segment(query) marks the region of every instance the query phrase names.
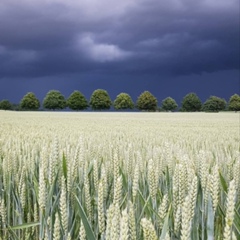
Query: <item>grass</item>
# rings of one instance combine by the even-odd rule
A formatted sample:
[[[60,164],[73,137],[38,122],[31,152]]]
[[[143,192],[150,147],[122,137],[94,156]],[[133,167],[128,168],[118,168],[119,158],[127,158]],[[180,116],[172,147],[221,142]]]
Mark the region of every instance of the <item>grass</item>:
[[[189,239],[236,239],[240,238],[240,152],[239,113],[116,113],[16,112],[0,111],[0,234],[0,239],[84,239],[84,235],[89,239],[155,239]],[[228,190],[231,182],[232,190]]]

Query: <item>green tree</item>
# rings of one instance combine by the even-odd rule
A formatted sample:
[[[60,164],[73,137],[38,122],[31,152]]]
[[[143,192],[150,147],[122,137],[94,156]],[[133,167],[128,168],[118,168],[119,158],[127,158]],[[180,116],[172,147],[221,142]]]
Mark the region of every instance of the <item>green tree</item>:
[[[151,111],[155,111],[157,108],[157,101],[156,97],[154,97],[149,91],[145,91],[141,94],[140,95],[137,100],[137,104],[136,104],[138,109],[140,110]]]
[[[161,106],[163,110],[168,111],[173,111],[177,109],[178,105],[174,99],[170,97],[165,98],[162,102],[162,106]]]
[[[75,110],[83,110],[88,108],[88,102],[84,95],[79,91],[74,91],[69,97],[67,100],[67,105],[70,109]]]
[[[64,109],[66,106],[66,102],[65,98],[61,93],[60,91],[54,90],[50,90],[46,95],[43,101],[43,107],[47,109],[51,109],[53,110],[60,109]]]
[[[235,94],[231,96],[228,103],[228,109],[231,111],[240,111],[240,96],[237,94]]]
[[[182,106],[181,110],[187,112],[194,112],[201,111],[202,104],[200,98],[194,93],[190,93],[188,94],[183,98],[182,102]]]
[[[35,110],[39,109],[40,105],[40,101],[36,98],[35,94],[31,92],[28,93],[24,96],[20,102],[20,108],[26,110]]]
[[[110,109],[110,108],[112,104],[110,97],[107,91],[102,89],[96,89],[92,94],[90,100],[90,105],[93,110],[105,110]]]
[[[119,93],[121,94],[117,95],[116,99],[114,101],[113,105],[116,110],[125,109],[133,109],[134,107],[134,103],[132,99],[129,94],[125,93]]]
[[[225,100],[225,99],[220,98],[215,96],[211,96],[204,102],[202,110],[208,112],[217,112],[225,110],[227,104]]]
[[[12,108],[12,104],[9,102],[11,101],[9,101],[5,99],[1,101],[0,104],[0,109],[3,110],[11,110]]]

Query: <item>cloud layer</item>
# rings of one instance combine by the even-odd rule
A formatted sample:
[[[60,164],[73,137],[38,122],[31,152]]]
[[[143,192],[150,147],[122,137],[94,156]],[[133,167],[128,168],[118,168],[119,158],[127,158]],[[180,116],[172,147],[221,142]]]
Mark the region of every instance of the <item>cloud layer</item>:
[[[99,69],[103,72],[116,72],[120,71],[132,73],[141,72],[153,73],[162,72],[173,74],[189,74],[234,69],[239,69],[239,4],[237,0],[206,0],[202,1],[180,0],[165,0],[161,1],[153,0],[125,0],[121,1],[101,0],[72,0],[68,1],[60,0],[24,0],[20,1],[14,0],[5,0],[0,2],[0,77],[28,76],[37,77],[62,74],[64,72],[82,72]]]
[[[8,98],[7,91],[19,101],[20,95],[30,91],[36,91],[42,97],[51,88],[58,88],[68,94],[74,89],[84,88],[88,97],[95,88],[111,88],[112,93],[116,95],[120,91],[127,91],[135,97],[142,91],[147,89],[158,92],[157,87],[164,84],[164,89],[170,94],[176,82],[181,82],[174,93],[178,100],[188,91],[203,91],[203,98],[209,94],[213,94],[213,90],[218,88],[218,93],[222,95],[232,93],[237,87],[237,79],[239,75],[239,35],[239,0],[204,0],[200,1],[186,0],[125,0],[119,1],[101,0],[3,0],[0,3],[0,79],[1,83],[0,96]]]

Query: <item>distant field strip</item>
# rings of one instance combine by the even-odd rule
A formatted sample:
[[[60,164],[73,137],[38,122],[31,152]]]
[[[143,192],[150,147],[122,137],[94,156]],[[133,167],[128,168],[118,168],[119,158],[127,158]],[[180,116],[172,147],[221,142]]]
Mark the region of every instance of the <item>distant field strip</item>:
[[[204,239],[240,239],[240,113],[140,113],[86,112],[24,112],[0,111],[0,239],[82,239],[130,240],[141,239],[147,240]]]

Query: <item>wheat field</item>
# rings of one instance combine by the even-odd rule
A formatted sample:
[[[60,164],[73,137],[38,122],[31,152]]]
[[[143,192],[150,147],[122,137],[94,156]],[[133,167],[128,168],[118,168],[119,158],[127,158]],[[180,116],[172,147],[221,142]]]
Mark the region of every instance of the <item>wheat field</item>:
[[[60,240],[81,239],[131,240],[142,239],[146,240],[205,239],[240,239],[240,113],[124,113],[104,112],[100,113],[90,112],[16,112],[0,111],[0,239],[49,239]]]

